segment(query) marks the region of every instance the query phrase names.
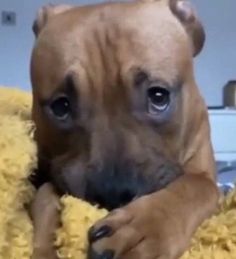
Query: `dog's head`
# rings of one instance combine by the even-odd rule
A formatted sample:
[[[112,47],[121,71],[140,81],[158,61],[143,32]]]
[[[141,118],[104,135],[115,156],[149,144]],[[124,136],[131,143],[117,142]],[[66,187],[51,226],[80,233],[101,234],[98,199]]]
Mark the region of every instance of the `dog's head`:
[[[61,6],[49,6],[42,8],[39,12],[33,28],[37,37],[32,56],[31,71],[33,90],[33,116],[37,126],[36,137],[39,149],[39,159],[47,161],[50,166],[50,174],[57,187],[61,190],[100,204],[108,208],[113,208],[126,203],[138,196],[155,191],[163,187],[182,173],[183,167],[188,158],[196,121],[197,107],[202,111],[203,104],[194,80],[193,69],[193,57],[199,53],[204,43],[204,31],[190,4],[183,0],[159,0],[122,3],[112,3],[81,7]]]

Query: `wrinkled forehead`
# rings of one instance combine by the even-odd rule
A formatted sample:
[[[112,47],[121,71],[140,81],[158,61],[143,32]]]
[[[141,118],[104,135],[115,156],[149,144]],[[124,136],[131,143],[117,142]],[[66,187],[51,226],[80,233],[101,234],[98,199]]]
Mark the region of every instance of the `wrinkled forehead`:
[[[117,76],[118,70],[121,75],[129,77],[135,69],[143,69],[158,78],[168,81],[170,85],[175,80],[184,75],[185,71],[191,66],[192,56],[190,45],[186,32],[180,23],[171,12],[164,0],[150,3],[137,3],[107,4],[89,7],[75,8],[66,13],[59,15],[49,23],[41,34],[36,45],[34,56],[35,64],[43,55],[44,65],[37,68],[37,75],[43,78],[43,73],[49,73],[50,69],[53,71],[50,78],[51,81],[55,81],[54,87],[71,70],[79,70],[81,75],[85,74],[91,78],[102,79],[102,74],[109,75],[110,79]]]

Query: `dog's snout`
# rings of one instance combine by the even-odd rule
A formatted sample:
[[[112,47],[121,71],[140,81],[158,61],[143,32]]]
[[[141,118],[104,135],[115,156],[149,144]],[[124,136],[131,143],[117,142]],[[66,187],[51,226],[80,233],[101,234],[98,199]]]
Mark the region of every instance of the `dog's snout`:
[[[162,160],[162,165],[161,162],[154,166],[152,171],[150,171],[139,168],[137,164],[131,164],[120,161],[107,165],[100,171],[91,171],[87,172],[85,181],[86,185],[85,190],[85,199],[89,202],[99,205],[104,208],[111,210],[121,207],[142,196],[159,190],[165,187],[178,177],[182,175],[182,170],[178,167],[162,157],[158,158],[154,161]]]
[[[138,189],[142,188],[136,183],[132,182],[128,179],[123,181],[116,178],[110,179],[112,178],[105,179],[103,178],[102,182],[89,181],[87,182],[86,195],[86,200],[99,205],[109,210],[115,209],[125,205],[132,201],[137,195]]]
[[[88,172],[86,179],[86,184],[85,199],[92,203],[97,204],[109,210],[115,209],[125,205],[132,201],[143,189],[144,187],[143,181],[140,179],[142,175],[138,175],[136,171],[131,167],[122,163],[119,163],[115,165],[113,163],[108,165],[100,171]]]
[[[119,199],[121,204],[124,205],[128,203],[133,200],[136,195],[136,193],[132,190],[128,189],[124,189],[123,191],[122,189],[119,195]]]

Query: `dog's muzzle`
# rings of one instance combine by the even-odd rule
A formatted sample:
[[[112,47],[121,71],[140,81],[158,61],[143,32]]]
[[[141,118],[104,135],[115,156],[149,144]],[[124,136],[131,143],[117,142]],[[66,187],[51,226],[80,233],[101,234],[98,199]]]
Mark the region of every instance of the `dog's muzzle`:
[[[86,176],[85,199],[94,204],[98,204],[102,207],[111,210],[118,208],[127,204],[135,199],[144,195],[152,193],[157,191],[167,186],[171,182],[173,181],[183,173],[178,166],[173,165],[169,163],[167,163],[160,166],[156,170],[156,172],[149,172],[141,171],[141,169],[130,166],[123,167],[118,165],[113,166],[109,166],[105,169],[99,172],[89,172]]]

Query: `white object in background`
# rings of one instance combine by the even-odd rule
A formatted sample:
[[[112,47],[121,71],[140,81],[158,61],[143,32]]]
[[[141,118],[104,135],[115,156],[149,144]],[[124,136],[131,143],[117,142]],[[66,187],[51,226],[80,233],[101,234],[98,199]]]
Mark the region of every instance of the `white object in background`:
[[[211,129],[211,136],[216,160],[221,161],[229,161],[236,160],[236,109],[215,109],[217,110],[212,109],[208,110],[209,114],[210,123]]]

